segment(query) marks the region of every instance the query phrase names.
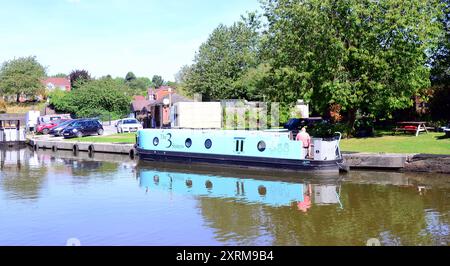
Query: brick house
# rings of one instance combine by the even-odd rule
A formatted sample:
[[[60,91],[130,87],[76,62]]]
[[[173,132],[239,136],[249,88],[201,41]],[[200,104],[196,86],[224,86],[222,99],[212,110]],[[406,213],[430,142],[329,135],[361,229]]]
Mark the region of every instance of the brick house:
[[[161,100],[165,97],[172,93],[173,94],[175,93],[175,89],[169,86],[162,86],[157,89],[153,88],[149,88],[148,91],[148,100],[152,100],[156,101]]]
[[[56,89],[62,90],[65,91],[71,91],[71,86],[70,79],[66,78],[47,78],[43,80],[42,79],[42,83],[49,91],[53,91]]]

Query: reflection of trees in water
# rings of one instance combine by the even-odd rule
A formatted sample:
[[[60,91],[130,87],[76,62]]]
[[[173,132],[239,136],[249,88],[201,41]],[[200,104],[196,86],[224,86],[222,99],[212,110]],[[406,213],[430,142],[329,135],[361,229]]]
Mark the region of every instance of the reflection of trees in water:
[[[211,227],[217,229],[217,239],[224,242],[237,242],[243,244],[261,244],[254,240],[262,233],[270,235],[273,242],[266,244],[281,245],[364,245],[369,238],[380,238],[383,245],[436,245],[443,244],[443,234],[447,234],[446,242],[448,245],[448,233],[427,230],[426,209],[438,207],[445,214],[449,210],[448,206],[443,208],[441,200],[447,196],[450,191],[434,189],[428,191],[430,199],[424,198],[412,187],[399,187],[391,186],[344,184],[342,188],[341,200],[345,209],[340,209],[338,205],[319,206],[315,205],[306,213],[299,212],[295,203],[290,207],[275,208],[258,204],[248,205],[244,203],[227,201],[222,199],[201,197],[200,201],[202,213],[209,222]],[[440,225],[444,224],[443,228],[449,228],[448,216],[441,216]],[[441,203],[431,201],[433,199]]]
[[[201,197],[200,200],[202,213],[210,223],[210,226],[216,229],[217,239],[224,242],[236,242],[240,244],[255,244],[255,240],[259,237],[260,227],[266,224],[268,218],[263,210],[265,207],[258,204],[244,204],[239,202],[227,201],[226,199]]]

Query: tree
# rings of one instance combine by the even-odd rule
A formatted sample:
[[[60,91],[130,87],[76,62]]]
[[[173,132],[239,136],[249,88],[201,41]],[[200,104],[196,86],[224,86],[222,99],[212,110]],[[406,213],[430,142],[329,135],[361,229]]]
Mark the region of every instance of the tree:
[[[66,92],[56,91],[51,94],[50,101],[57,111],[73,113],[78,117],[89,117],[107,114],[111,115],[113,119],[120,118],[129,113],[129,107],[131,98],[125,95],[124,90],[125,85],[114,80],[105,78],[105,79],[94,80],[90,82],[82,84],[78,89],[71,92]]]
[[[450,0],[442,0],[444,15],[441,20],[445,33],[442,37],[432,59],[431,80],[433,86],[434,92],[430,102],[430,109],[432,118],[436,120],[443,120],[446,122],[450,122],[450,48]]]
[[[266,44],[266,55],[271,58],[273,83],[269,91],[273,99],[283,102],[292,103],[299,99],[306,99],[316,111],[322,113],[331,105],[338,104],[346,114],[349,122],[349,129],[353,128],[357,112],[382,116],[389,115],[393,110],[406,108],[412,105],[412,97],[419,89],[429,87],[429,70],[426,64],[428,59],[427,52],[434,47],[441,30],[438,20],[440,13],[438,0],[388,0],[382,1],[360,0],[305,0],[301,1],[279,0],[268,0],[263,3],[269,27]]]
[[[200,93],[207,99],[241,98],[245,98],[249,95],[244,88],[233,86],[249,69],[258,67],[259,61],[259,53],[260,35],[258,31],[259,26],[259,22],[255,14],[250,14],[245,18],[229,27],[220,24],[212,33],[206,42],[201,45],[192,66],[186,67],[180,71],[179,79],[183,79],[186,87],[191,94]]]
[[[153,86],[155,86],[155,88],[158,88],[162,86],[163,84],[164,86],[164,81],[162,77],[158,75],[154,75],[152,79]]]
[[[125,83],[128,87],[126,91],[127,95],[132,96],[145,94],[148,87],[152,86],[152,82],[149,78],[143,77],[136,77],[134,73],[132,72],[128,72],[125,78]]]
[[[59,73],[54,75],[50,76],[53,78],[66,78],[69,76],[67,74],[63,73]]]
[[[128,72],[125,78],[126,83],[127,82],[131,82],[137,79],[136,78],[136,77],[134,73],[132,72]]]
[[[190,73],[188,73],[192,70],[192,66],[188,65],[185,65],[180,68],[180,69],[175,75],[175,82],[179,84],[181,84],[185,83],[187,78]]]
[[[77,89],[83,85],[85,83],[91,80],[92,79],[88,71],[84,70],[75,70],[71,72],[69,76],[71,84],[72,89]]]
[[[5,95],[16,95],[18,103],[21,95],[30,96],[34,97],[44,93],[45,89],[44,85],[41,82],[46,75],[46,70],[37,60],[33,55],[29,57],[23,57],[4,62],[0,70],[0,94]]]

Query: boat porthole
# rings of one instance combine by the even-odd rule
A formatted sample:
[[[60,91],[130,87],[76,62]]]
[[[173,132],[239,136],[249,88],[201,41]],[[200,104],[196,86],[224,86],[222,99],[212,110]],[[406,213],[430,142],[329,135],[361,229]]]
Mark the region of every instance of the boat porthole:
[[[258,187],[258,192],[261,196],[265,196],[267,194],[267,190],[265,186],[261,185]]]
[[[188,148],[190,148],[192,145],[192,140],[189,138],[187,138],[185,142],[185,146]]]
[[[266,148],[266,143],[264,141],[260,141],[259,143],[258,141],[257,148],[260,152],[264,152]]]
[[[211,139],[207,139],[204,144],[206,149],[210,149],[212,147],[212,143]]]
[[[192,180],[186,180],[186,186],[189,188],[191,188],[193,184]]]
[[[158,175],[154,175],[153,179],[155,184],[158,185],[159,183],[159,176]]]
[[[159,142],[159,140],[156,136],[153,140],[153,144],[154,146],[158,146]]]
[[[212,189],[213,185],[214,184],[210,181],[208,179],[205,183],[205,187],[208,189]]]

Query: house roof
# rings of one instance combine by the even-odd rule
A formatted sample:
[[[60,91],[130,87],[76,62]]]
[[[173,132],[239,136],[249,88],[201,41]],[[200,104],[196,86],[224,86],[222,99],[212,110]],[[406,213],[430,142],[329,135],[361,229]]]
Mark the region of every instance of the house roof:
[[[70,88],[71,84],[69,79],[65,78],[47,78],[42,81],[42,82],[45,86],[50,83],[54,85],[54,86],[61,87],[66,87]]]
[[[134,95],[136,96],[133,96],[133,100],[135,101],[139,101],[146,100],[145,96],[138,95]]]
[[[180,95],[176,93],[173,93],[171,96],[171,103],[173,104],[179,102],[192,102],[192,100]],[[163,104],[164,99],[169,99],[169,95],[167,95],[163,97],[163,98],[153,102],[151,105],[156,105]]]
[[[153,94],[163,91],[168,91],[170,87],[172,90],[172,92],[175,92],[175,88],[174,88],[170,86],[163,85],[158,88],[156,88],[156,89],[152,87],[148,88],[148,90],[147,90],[149,94]]]
[[[150,101],[146,100],[134,100],[133,102],[132,100],[131,107],[133,112],[141,111],[145,108],[143,107],[148,107],[151,103]]]

